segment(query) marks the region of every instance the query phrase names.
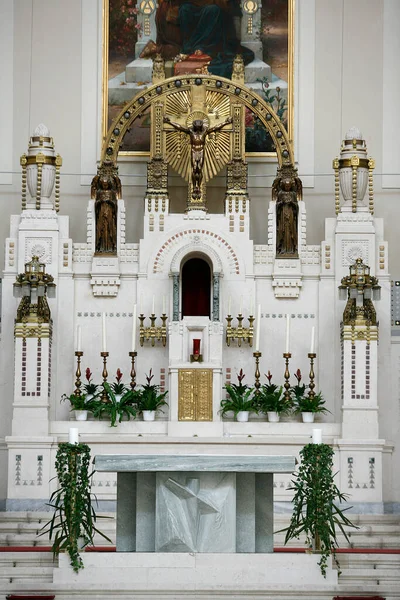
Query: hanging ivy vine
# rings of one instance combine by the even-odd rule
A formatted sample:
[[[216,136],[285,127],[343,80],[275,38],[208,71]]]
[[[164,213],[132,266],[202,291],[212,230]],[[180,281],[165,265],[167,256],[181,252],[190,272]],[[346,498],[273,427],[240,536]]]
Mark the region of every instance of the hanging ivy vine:
[[[343,513],[352,507],[339,508],[338,503],[346,501],[348,496],[340,492],[334,481],[334,474],[332,470],[334,450],[326,444],[307,444],[300,452],[301,462],[292,484],[288,489],[294,491],[293,504],[293,512],[289,526],[281,531],[286,531],[285,544],[292,539],[298,539],[302,533],[306,535],[306,543],[309,548],[321,553],[321,558],[318,564],[324,577],[326,577],[328,557],[332,554],[340,573],[340,566],[334,550],[338,547],[337,528],[341,531],[348,543],[349,539],[344,527],[356,527]]]
[[[48,533],[50,541],[54,538],[52,547],[53,555],[58,556],[61,551],[65,551],[69,554],[71,567],[77,572],[84,567],[83,562],[79,552],[81,548],[89,544],[93,544],[94,534],[98,533],[110,542],[109,538],[97,529],[95,525],[97,517],[92,504],[91,481],[94,471],[90,471],[91,458],[89,445],[83,444],[78,444],[60,443],[57,453],[55,464],[59,488],[52,493],[49,504],[54,510],[54,514],[48,523],[44,526],[42,535]]]

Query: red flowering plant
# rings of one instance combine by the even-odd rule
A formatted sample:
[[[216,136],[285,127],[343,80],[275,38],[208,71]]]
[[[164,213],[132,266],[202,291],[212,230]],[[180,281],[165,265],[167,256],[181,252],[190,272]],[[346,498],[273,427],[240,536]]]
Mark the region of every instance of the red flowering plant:
[[[265,376],[269,382],[261,386],[257,395],[257,401],[260,412],[265,414],[268,412],[275,412],[280,415],[291,413],[292,405],[291,399],[288,401],[283,392],[283,387],[272,383],[272,375],[269,370]]]
[[[92,373],[89,367],[87,367],[85,373],[85,375],[87,383],[83,386],[87,395],[92,395],[93,397],[97,395],[98,395],[99,391],[98,391],[100,386],[97,384],[93,383],[92,378]]]
[[[121,382],[123,375],[123,374],[118,367],[116,374],[116,378],[115,376],[116,382],[111,383],[111,388],[114,394],[119,395],[125,394],[124,393],[126,389],[126,385],[125,384]]]
[[[221,401],[221,415],[223,416],[228,412],[233,412],[236,417],[239,412],[258,412],[258,408],[256,403],[255,396],[253,396],[254,388],[243,383],[245,376],[242,368],[237,376],[238,384],[226,384],[225,388],[229,396]]]
[[[111,54],[117,54],[125,56],[133,56],[138,34],[140,38],[142,27],[137,21],[138,10],[136,6],[136,0],[109,0],[109,48]]]
[[[165,399],[169,391],[160,392],[160,386],[155,384],[151,383],[154,376],[152,373],[152,369],[150,369],[149,374],[150,375],[146,375],[146,384],[142,385],[138,397],[138,408],[140,412],[147,411],[155,411],[159,410],[162,406],[166,406],[168,405]]]
[[[300,369],[296,369],[298,370],[294,373],[294,375],[297,381],[296,385],[291,387],[290,391],[296,404],[298,404],[300,400],[304,397],[306,389],[306,385],[305,384],[301,384],[302,376]]]

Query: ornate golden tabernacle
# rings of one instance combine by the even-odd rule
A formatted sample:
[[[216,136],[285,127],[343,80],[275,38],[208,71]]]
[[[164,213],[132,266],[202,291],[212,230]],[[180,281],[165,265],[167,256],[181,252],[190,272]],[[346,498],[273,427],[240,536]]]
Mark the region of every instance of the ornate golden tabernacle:
[[[212,402],[212,392],[213,374],[212,369],[179,369],[179,376],[178,405],[178,417],[179,421],[213,421]]]

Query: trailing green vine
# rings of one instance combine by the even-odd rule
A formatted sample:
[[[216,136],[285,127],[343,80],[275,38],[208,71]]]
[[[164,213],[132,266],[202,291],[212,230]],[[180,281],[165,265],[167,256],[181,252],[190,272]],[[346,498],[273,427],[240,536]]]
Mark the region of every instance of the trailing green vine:
[[[349,539],[344,527],[356,527],[344,514],[350,507],[342,509],[336,504],[347,500],[348,496],[340,492],[334,481],[335,474],[332,472],[334,452],[331,447],[325,444],[307,444],[300,452],[301,462],[292,484],[288,489],[294,491],[293,504],[293,512],[289,526],[281,531],[286,531],[285,544],[292,539],[298,539],[302,533],[306,535],[306,543],[309,548],[321,553],[321,558],[318,564],[324,577],[326,577],[328,557],[332,554],[340,573],[340,566],[336,556],[335,550],[338,546],[337,533],[335,529],[339,528],[348,542]]]
[[[109,538],[97,529],[95,525],[97,518],[92,504],[91,481],[94,471],[89,472],[91,460],[89,447],[85,444],[78,444],[60,443],[56,457],[55,465],[59,487],[50,497],[49,506],[55,510],[51,519],[43,528],[42,536],[48,532],[50,541],[54,537],[52,548],[53,556],[58,556],[61,551],[68,552],[73,570],[77,572],[84,567],[82,559],[79,553],[82,546],[93,543],[94,533],[98,533],[103,537],[111,542]]]

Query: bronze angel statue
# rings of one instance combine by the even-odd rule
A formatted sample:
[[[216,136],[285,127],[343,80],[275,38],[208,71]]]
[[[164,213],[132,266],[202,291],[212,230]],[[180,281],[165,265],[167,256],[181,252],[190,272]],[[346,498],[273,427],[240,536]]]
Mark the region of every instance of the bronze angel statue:
[[[117,254],[117,217],[118,205],[117,201],[121,196],[121,183],[119,178],[113,170],[107,167],[103,169],[100,167],[98,175],[93,178],[91,186],[91,198],[95,200],[96,235],[95,246],[95,250],[96,254]]]
[[[302,183],[296,173],[279,173],[274,182],[272,188],[272,198],[276,203],[276,255],[281,257],[292,258],[298,258],[298,222],[299,208],[298,201],[302,199]]]

